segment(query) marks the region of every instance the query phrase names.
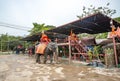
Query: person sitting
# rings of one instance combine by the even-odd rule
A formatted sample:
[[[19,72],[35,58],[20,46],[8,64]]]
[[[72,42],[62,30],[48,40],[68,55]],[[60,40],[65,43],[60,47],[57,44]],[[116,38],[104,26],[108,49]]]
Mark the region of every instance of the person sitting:
[[[72,32],[72,29],[70,35],[70,41],[73,43],[77,43],[75,42],[79,41],[79,39],[76,34]]]
[[[41,63],[40,60],[40,56],[44,54],[44,51],[49,42],[51,42],[51,41],[46,34],[42,33],[42,35],[40,39],[40,43],[41,44],[37,45],[36,50],[37,58],[36,59],[36,63]]]
[[[72,33],[70,36],[70,39],[75,41],[79,39],[78,38],[75,34],[76,33]]]
[[[41,44],[42,43],[44,43],[48,44],[50,41],[51,43],[51,41],[46,34],[43,33],[40,39]]]

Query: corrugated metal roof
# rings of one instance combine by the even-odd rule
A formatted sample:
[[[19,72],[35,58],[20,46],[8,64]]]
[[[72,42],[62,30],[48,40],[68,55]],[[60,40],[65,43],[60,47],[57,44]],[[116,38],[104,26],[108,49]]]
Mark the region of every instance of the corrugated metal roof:
[[[108,32],[112,31],[111,30],[110,23],[111,20],[113,20],[113,25],[114,23],[115,27],[119,27],[118,26],[120,27],[120,23],[119,23],[107,16],[100,13],[96,13],[98,14],[94,14],[84,18],[80,19],[77,20],[66,24],[61,26],[59,26],[53,29],[45,31],[49,38],[50,37],[52,39],[58,38],[62,39],[60,38],[64,38],[68,35],[70,35],[71,30],[76,34],[84,33],[93,34]],[[22,39],[22,40],[27,41],[34,41],[39,40],[39,39],[41,35],[41,33],[37,33],[37,34],[30,36],[27,37]]]
[[[110,22],[111,18],[107,16],[100,13],[96,13],[98,14],[94,14],[84,18],[80,19],[77,20],[64,25],[58,27],[51,30],[47,30],[50,32],[55,32],[63,34],[69,35],[71,30],[72,29],[75,34],[84,33],[95,34],[100,33],[107,32],[111,31]],[[120,23],[119,23],[114,20],[113,19],[113,23],[115,26],[116,27],[120,26]]]

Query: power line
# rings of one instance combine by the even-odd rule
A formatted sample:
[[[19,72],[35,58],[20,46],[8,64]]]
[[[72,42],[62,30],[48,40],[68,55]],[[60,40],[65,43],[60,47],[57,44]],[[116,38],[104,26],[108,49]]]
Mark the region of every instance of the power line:
[[[29,31],[30,28],[31,30],[31,27],[27,27],[18,25],[8,24],[9,23],[0,22],[0,26],[10,28],[16,29],[20,30]]]
[[[25,29],[15,27],[4,25],[0,25],[0,26],[10,28],[22,30],[26,31],[30,31]]]
[[[0,24],[2,24],[6,25],[19,27],[26,28],[32,28],[30,27],[23,26],[12,24],[11,24],[3,22],[0,21]]]

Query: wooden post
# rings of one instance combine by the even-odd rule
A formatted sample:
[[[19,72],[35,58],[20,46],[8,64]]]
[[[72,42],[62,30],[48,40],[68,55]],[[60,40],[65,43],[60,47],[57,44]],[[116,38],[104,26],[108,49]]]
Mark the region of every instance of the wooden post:
[[[2,37],[1,39],[1,54],[2,52]]]
[[[115,37],[113,35],[113,39],[112,37],[113,41],[114,50],[115,60],[116,65],[118,68],[118,64],[117,55],[116,48]]]
[[[113,26],[113,21],[111,19],[110,23],[112,30],[112,36],[113,42],[114,50],[115,60],[117,68],[118,66],[118,62],[117,57],[116,46],[115,39],[116,33],[115,29],[116,29],[114,25]]]
[[[55,63],[58,63],[59,58],[58,60],[59,54],[58,46],[57,44],[56,53],[57,53],[56,56],[56,60],[57,62]],[[56,45],[58,41],[57,37],[55,41],[56,43]]]
[[[108,59],[106,52],[105,54],[105,58],[104,56],[105,60],[105,64],[107,68],[108,66],[107,57]]]
[[[76,54],[74,54],[74,60],[76,60]]]
[[[71,45],[70,40],[70,36],[68,37],[69,45],[69,65],[71,62]]]

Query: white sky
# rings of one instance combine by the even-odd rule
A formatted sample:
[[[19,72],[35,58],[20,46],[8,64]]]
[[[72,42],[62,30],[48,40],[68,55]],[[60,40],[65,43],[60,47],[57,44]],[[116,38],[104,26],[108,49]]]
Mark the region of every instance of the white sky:
[[[120,14],[120,7],[118,5],[120,4],[120,0],[0,0],[0,22],[2,22],[12,24],[18,25],[26,27],[31,27],[29,28],[30,30],[33,26],[32,23],[34,22],[41,23],[39,24],[45,23],[46,25],[50,25],[59,26],[68,23],[77,19],[79,19],[76,16],[81,14],[83,6],[89,7],[90,5],[99,6],[106,6],[107,3],[110,2],[110,8],[112,9],[116,9],[117,11],[117,13],[112,17],[120,17],[119,12]],[[0,26],[0,34],[4,34],[7,33],[11,35],[20,36],[28,35],[29,33],[26,31],[19,30],[11,28],[7,28],[7,27]]]

